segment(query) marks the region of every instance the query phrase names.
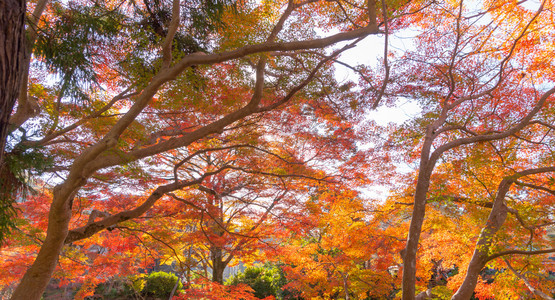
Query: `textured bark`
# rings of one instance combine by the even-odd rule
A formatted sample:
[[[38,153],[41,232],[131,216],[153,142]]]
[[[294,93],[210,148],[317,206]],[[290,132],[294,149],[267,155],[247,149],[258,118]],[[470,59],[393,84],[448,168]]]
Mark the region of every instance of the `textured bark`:
[[[201,183],[207,177],[218,173],[225,168],[221,168],[213,172],[206,173],[197,180],[185,181],[180,181],[160,186],[140,205],[133,209],[128,210],[112,215],[105,215],[102,219],[95,221],[96,217],[91,214],[89,217],[89,222],[84,226],[70,230],[68,233],[64,243],[67,244],[90,237],[99,232],[127,220],[139,217],[145,213],[164,195],[175,190]]]
[[[32,266],[28,269],[12,296],[11,300],[25,300],[40,299],[48,283],[55,268],[65,240],[68,232],[68,228],[71,217],[71,203],[76,189],[82,185],[85,181],[82,181],[73,186],[66,184],[57,186],[54,190],[54,196],[49,215],[49,219],[46,238]]]
[[[506,219],[508,211],[507,207],[504,202],[505,196],[510,188],[511,182],[504,180],[501,184],[488,220],[480,235],[479,239],[477,243],[471,260],[468,267],[464,281],[457,291],[451,299],[454,300],[470,299],[471,298],[475,288],[481,271],[487,263],[488,253],[494,236],[501,227]]]
[[[25,57],[24,57],[20,71],[21,76],[21,80],[18,99],[17,97],[17,110],[10,116],[9,120],[8,133],[12,132],[18,128],[26,121],[39,113],[39,107],[37,101],[34,97],[28,97],[27,93],[27,89],[32,51],[37,37],[37,25],[41,16],[42,16],[48,0],[39,0],[36,5],[32,15],[28,16],[28,27],[26,31]]]
[[[225,230],[221,226],[224,222],[222,204],[222,196],[214,190],[202,186],[198,188],[212,195],[211,198],[210,205],[217,208],[215,215],[211,215],[206,227],[211,233],[221,238],[226,234]],[[223,274],[226,267],[229,262],[229,260],[224,259],[224,245],[221,245],[220,242],[215,242],[211,241],[210,236],[205,231],[205,236],[211,244],[210,250],[210,254],[212,265],[212,281],[223,285]]]
[[[2,0],[0,3],[0,165],[3,162],[10,115],[12,111],[20,89],[22,77],[21,73],[23,62],[25,58],[25,34],[24,27],[26,4],[25,0]]]
[[[223,259],[223,250],[221,247],[213,246],[210,251],[211,252],[212,268],[212,281],[221,284],[223,284],[223,275],[225,268],[227,264]]]
[[[533,118],[542,108],[548,98],[555,93],[555,86],[545,93],[540,98],[528,114],[512,127],[499,133],[479,135],[457,139],[446,143],[438,147],[432,152],[431,151],[434,139],[441,133],[441,127],[447,118],[447,114],[450,108],[444,107],[438,119],[427,128],[426,136],[421,151],[421,158],[417,182],[414,199],[414,207],[408,234],[406,246],[402,254],[403,263],[402,300],[411,300],[415,299],[416,268],[417,252],[421,231],[425,216],[425,209],[430,182],[430,179],[436,163],[445,152],[463,145],[467,145],[487,141],[500,140],[516,133],[521,130],[530,123]],[[479,267],[482,263],[480,259],[481,255],[476,253],[476,258],[472,267],[472,272],[468,279],[470,285],[477,280],[472,278],[476,268],[480,268],[479,272],[483,266]],[[541,169],[529,170],[519,173],[519,176],[524,176],[541,172],[552,172]],[[495,202],[491,211],[495,211]],[[470,299],[462,297],[452,299]],[[499,193],[503,192],[500,185]]]

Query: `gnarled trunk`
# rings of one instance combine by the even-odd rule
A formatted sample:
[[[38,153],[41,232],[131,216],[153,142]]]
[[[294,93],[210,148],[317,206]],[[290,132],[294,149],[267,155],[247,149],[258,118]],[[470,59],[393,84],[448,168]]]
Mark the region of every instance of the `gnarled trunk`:
[[[2,0],[0,3],[0,105],[0,165],[3,161],[9,123],[9,118],[20,90],[22,77],[21,72],[23,63],[25,56],[25,36],[24,25],[26,8],[26,4],[25,0]]]
[[[505,221],[508,213],[508,209],[504,201],[504,199],[509,190],[512,183],[513,183],[512,179],[504,179],[500,184],[498,190],[493,206],[485,226],[481,232],[472,257],[468,267],[464,281],[457,291],[451,299],[456,300],[470,299],[476,286],[480,271],[483,269],[488,261],[488,256],[493,238]]]

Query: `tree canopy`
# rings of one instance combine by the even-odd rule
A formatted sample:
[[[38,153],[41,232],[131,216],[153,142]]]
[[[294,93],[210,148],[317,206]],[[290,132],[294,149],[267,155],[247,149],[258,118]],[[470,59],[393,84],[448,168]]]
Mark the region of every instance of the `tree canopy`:
[[[225,282],[227,270],[245,265],[273,265],[271,273],[260,267],[255,274],[279,274],[279,288],[267,289],[280,299],[472,299],[552,298],[555,294],[554,238],[550,233],[555,227],[554,102],[555,84],[553,3],[549,1],[412,1],[380,0],[235,1],[224,0],[60,1],[38,0],[27,2],[25,24],[7,21],[10,1],[0,5],[1,41],[7,36],[21,43],[0,53],[0,78],[11,87],[0,90],[1,113],[8,111],[0,126],[8,134],[0,160],[0,231],[5,235],[0,252],[0,292],[11,299],[38,299],[61,286],[74,294],[59,296],[83,299],[97,295],[100,286],[123,284],[125,291],[147,295],[157,283],[175,299],[254,299],[262,294],[239,280]],[[381,124],[370,116],[392,110],[400,113],[408,105],[419,108]],[[150,275],[163,268],[176,276]],[[157,282],[156,276],[172,278],[171,284]],[[353,56],[368,52],[353,65]],[[11,66],[16,56],[20,67]]]

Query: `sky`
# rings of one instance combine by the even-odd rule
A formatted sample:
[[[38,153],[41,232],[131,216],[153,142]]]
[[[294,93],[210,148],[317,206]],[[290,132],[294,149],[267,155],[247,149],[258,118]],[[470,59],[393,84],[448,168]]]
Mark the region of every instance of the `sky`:
[[[359,45],[347,51],[341,56],[340,60],[353,66],[360,65],[373,65],[382,64],[383,60],[384,44],[384,35],[371,35],[360,42]],[[416,103],[408,100],[398,104],[394,107],[381,106],[376,110],[368,114],[368,118],[374,120],[379,125],[387,125],[390,121],[399,124],[420,113],[421,109]],[[411,48],[413,34],[406,30],[389,37],[389,49],[393,51],[402,51]],[[356,78],[352,71],[342,65],[336,64],[336,78],[340,81],[350,79],[356,82]]]
[[[379,64],[383,64],[384,42],[384,35],[371,35],[360,42],[359,45],[347,51],[339,58],[343,62],[353,66],[360,65],[365,65],[374,66]],[[396,124],[401,124],[415,116],[420,114],[421,108],[416,102],[409,99],[401,100],[393,107],[381,106],[377,109],[368,113],[367,118],[374,121],[379,125],[384,126],[392,122]],[[389,51],[402,52],[412,47],[412,39],[416,33],[405,30],[389,37]],[[374,201],[385,201],[390,193],[390,186],[374,185],[359,190],[364,198]],[[348,80],[357,81],[357,76],[349,69],[337,63],[335,76],[338,81]],[[412,170],[408,165],[398,165],[398,170],[408,172]],[[393,62],[389,62],[394,68]],[[364,145],[358,145],[364,148]]]

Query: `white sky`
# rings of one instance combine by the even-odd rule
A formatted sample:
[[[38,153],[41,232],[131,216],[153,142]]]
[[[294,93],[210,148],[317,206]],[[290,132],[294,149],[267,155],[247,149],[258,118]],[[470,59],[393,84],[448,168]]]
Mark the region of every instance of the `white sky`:
[[[369,65],[371,66],[383,63],[384,43],[384,35],[371,35],[359,43],[358,46],[345,52],[339,60],[353,66],[360,65]],[[408,100],[398,104],[394,107],[389,107],[381,106],[376,110],[368,114],[368,118],[374,120],[380,125],[386,125],[390,122],[400,124],[407,120],[414,115],[419,114],[421,110],[417,104]],[[404,31],[399,34],[389,36],[389,51],[402,51],[411,47],[413,34],[408,31]],[[356,82],[355,76],[352,71],[342,65],[336,64],[336,78],[340,81],[351,78]]]
[[[352,66],[363,65],[376,66],[383,63],[384,45],[384,35],[371,35],[359,43],[358,46],[345,52],[339,60]],[[421,113],[421,109],[415,101],[405,100],[401,100],[393,107],[380,106],[377,110],[372,111],[367,114],[367,118],[374,121],[379,125],[384,126],[391,122],[400,124]],[[389,36],[389,51],[401,52],[412,47],[412,39],[416,34],[407,30],[395,35]],[[374,201],[384,201],[390,194],[390,186],[374,185],[359,190],[364,198]],[[336,79],[339,81],[350,79],[356,82],[357,78],[355,74],[349,69],[339,64],[336,64]],[[403,165],[397,167],[402,171],[411,171],[410,167]],[[394,63],[390,61],[390,66]],[[363,145],[358,145],[364,147]]]

